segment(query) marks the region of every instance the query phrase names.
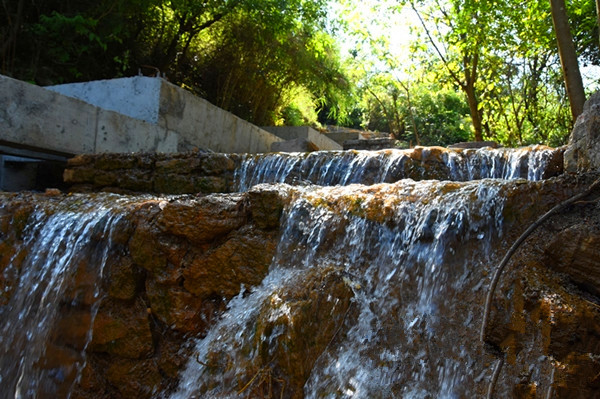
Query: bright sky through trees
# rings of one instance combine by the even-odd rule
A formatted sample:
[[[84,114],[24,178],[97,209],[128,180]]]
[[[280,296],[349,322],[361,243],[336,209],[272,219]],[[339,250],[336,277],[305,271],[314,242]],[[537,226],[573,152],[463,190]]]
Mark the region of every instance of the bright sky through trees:
[[[411,55],[411,46],[418,37],[418,33],[422,28],[416,15],[410,6],[399,7],[397,0],[335,0],[329,2],[328,11],[330,26],[337,26],[334,36],[338,42],[343,57],[361,55],[366,58],[370,58],[378,65],[372,46],[376,46],[385,40],[390,54],[397,59],[398,65],[402,65],[408,69],[409,64],[415,61]],[[600,89],[600,66],[582,64],[580,67],[585,87],[591,91]],[[405,72],[398,69],[395,74],[403,76]]]
[[[336,31],[335,36],[342,51],[342,56],[360,56],[374,58],[373,47],[385,47],[397,59],[399,64],[410,62],[410,46],[415,37],[412,30],[418,27],[418,21],[413,11],[406,7],[399,10],[397,1],[391,0],[340,0],[329,2],[329,10],[330,22],[334,25],[342,23],[341,28]]]

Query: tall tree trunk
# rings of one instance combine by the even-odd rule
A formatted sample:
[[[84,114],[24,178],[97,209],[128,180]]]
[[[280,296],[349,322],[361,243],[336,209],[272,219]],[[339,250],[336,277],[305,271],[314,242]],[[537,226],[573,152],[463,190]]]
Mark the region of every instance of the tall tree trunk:
[[[474,130],[474,135],[475,141],[483,141],[483,129],[482,122],[481,113],[479,109],[478,101],[476,96],[475,89],[473,84],[469,84],[467,85],[461,86],[466,94],[473,126]]]
[[[574,121],[582,112],[585,101],[585,94],[574,45],[570,29],[564,0],[550,0],[552,16],[564,78],[567,93],[573,118]]]
[[[599,29],[599,46],[600,44],[600,0],[596,0],[596,6],[597,18],[597,22]]]

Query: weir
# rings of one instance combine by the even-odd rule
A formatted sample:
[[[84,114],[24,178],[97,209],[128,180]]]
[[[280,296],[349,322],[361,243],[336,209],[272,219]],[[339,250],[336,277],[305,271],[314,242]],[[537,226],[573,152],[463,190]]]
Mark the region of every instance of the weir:
[[[593,391],[600,368],[595,349],[600,342],[591,330],[600,325],[595,293],[574,288],[546,266],[552,235],[580,218],[579,210],[570,211],[545,230],[519,256],[499,287],[485,343],[478,341],[484,303],[491,274],[510,243],[540,215],[587,184],[557,175],[560,150],[531,147],[515,150],[491,149],[452,151],[436,148],[366,152],[359,151],[244,155],[234,170],[236,193],[168,196],[97,194],[78,194],[73,196],[3,195],[0,202],[0,256],[3,285],[0,376],[7,398],[59,397],[284,398],[445,398],[484,397],[490,389],[500,397],[566,397],[572,385],[585,394]],[[67,340],[65,315],[79,315],[78,345]],[[68,362],[51,363],[58,346],[72,354]],[[496,386],[492,382],[493,366],[506,359]],[[587,217],[598,217],[595,206],[583,203]],[[572,336],[586,337],[573,343]]]
[[[448,149],[440,147],[419,147],[408,150],[354,151],[334,152],[249,154],[244,157],[240,166],[235,173],[236,188],[243,191],[256,184],[263,183],[292,183],[325,185],[370,184],[398,181],[407,178],[417,180],[434,179],[458,181],[476,180],[486,178],[539,180],[556,174],[562,170],[562,150],[541,146],[533,146],[516,149],[505,148],[497,149],[488,148],[478,149]]]

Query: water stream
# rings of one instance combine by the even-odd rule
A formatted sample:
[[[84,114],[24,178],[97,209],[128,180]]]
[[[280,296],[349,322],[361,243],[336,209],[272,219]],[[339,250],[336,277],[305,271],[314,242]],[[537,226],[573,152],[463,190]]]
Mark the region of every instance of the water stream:
[[[127,201],[116,196],[104,198],[102,202],[92,199],[75,196],[61,204],[57,204],[55,209],[38,209],[34,211],[24,234],[22,250],[15,254],[15,258],[25,253],[24,259],[16,267],[14,258],[3,272],[3,279],[17,281],[11,289],[9,302],[0,308],[0,319],[4,321],[0,327],[0,384],[3,398],[66,397],[70,390],[64,391],[64,385],[74,384],[85,363],[85,349],[92,338],[91,327],[99,302],[99,288],[104,266],[107,261],[111,246],[112,229],[120,217],[116,210]],[[77,270],[82,264],[87,265],[86,270],[92,274],[93,284],[89,325],[83,328],[88,331],[81,349],[73,351],[74,361],[70,368],[64,369],[53,366],[53,357],[57,354],[47,353],[51,348],[50,342],[55,339],[57,315],[68,301],[70,306],[79,306],[78,302],[86,302],[74,292],[69,292]]]
[[[434,179],[464,181],[488,178],[541,180],[548,171],[552,161],[563,157],[560,150],[542,146],[533,146],[514,149],[507,148],[493,149],[489,148],[461,150],[454,150],[437,147],[420,147],[408,150],[357,151],[297,153],[275,153],[247,155],[235,175],[237,188],[244,192],[254,185],[262,183],[275,183],[331,185],[345,185],[354,183],[369,184],[398,181],[405,178],[411,178],[415,180]]]
[[[505,203],[517,186],[535,191],[558,153],[542,146],[514,150],[481,150],[451,151],[435,149],[333,152],[329,153],[248,155],[236,173],[236,184],[240,191],[277,187],[289,197],[280,221],[278,247],[266,277],[259,286],[243,287],[205,337],[193,339],[194,349],[170,398],[288,397],[295,398],[457,398],[482,396],[491,372],[481,345],[472,338],[478,336],[485,284],[498,255],[490,249],[504,238]],[[4,270],[3,280],[15,281],[7,306],[0,306],[0,384],[3,398],[69,397],[71,389],[56,391],[67,381],[74,387],[86,362],[85,352],[92,339],[91,329],[99,304],[104,265],[111,260],[112,236],[121,217],[129,212],[126,205],[140,201],[139,197],[104,195],[97,197],[79,195],[65,198],[50,209],[34,211],[23,233],[23,249],[13,256],[25,258]],[[71,370],[46,367],[51,360],[48,342],[55,339],[55,318],[68,301],[70,307],[87,306],[91,308],[85,341],[75,352]],[[85,262],[96,280],[93,299],[84,304],[67,291],[76,271]]]
[[[270,273],[261,286],[250,289],[231,302],[228,311],[208,336],[197,343],[197,361],[190,360],[175,398],[229,397],[233,385],[240,391],[253,377],[247,373],[249,368],[257,371],[271,363],[261,352],[281,356],[281,346],[286,339],[299,340],[303,334],[315,334],[317,330],[297,331],[293,324],[304,321],[293,300],[284,300],[292,290],[315,273],[322,278],[333,271],[342,278],[351,298],[347,310],[335,310],[336,304],[345,302],[339,291],[331,290],[323,298],[330,303],[324,307],[346,315],[335,326],[336,335],[326,347],[303,348],[308,352],[315,351],[303,390],[306,398],[335,397],[377,398],[381,397],[426,398],[454,398],[469,396],[482,367],[480,353],[470,339],[478,327],[477,318],[483,274],[489,267],[490,259],[487,251],[490,241],[502,235],[503,192],[510,189],[512,182],[487,180],[477,182],[457,183],[431,181],[417,183],[407,180],[391,185],[384,184],[373,188],[354,186],[299,190],[297,198],[284,217],[282,237]],[[292,382],[273,376],[270,385],[289,396]],[[251,398],[264,386],[256,380],[245,390]],[[223,368],[209,363],[214,357],[228,359],[230,366]],[[271,323],[273,328],[260,329],[266,323]],[[284,363],[287,359],[278,359],[274,362]]]

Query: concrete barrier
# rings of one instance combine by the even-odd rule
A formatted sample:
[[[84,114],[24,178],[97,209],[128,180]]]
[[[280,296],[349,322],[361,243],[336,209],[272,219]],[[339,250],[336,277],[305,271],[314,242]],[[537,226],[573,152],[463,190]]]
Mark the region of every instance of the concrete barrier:
[[[67,84],[48,87],[47,89],[81,100],[107,111],[117,111],[131,119],[148,123],[156,127],[147,129],[148,138],[112,137],[112,142],[108,139],[100,143],[99,152],[127,152],[136,150],[116,151],[120,147],[131,148],[139,147],[153,148],[152,152],[183,152],[198,148],[221,152],[234,153],[247,152],[254,153],[270,151],[272,143],[283,140],[187,91],[160,78],[137,76],[136,77]],[[142,129],[138,122],[130,120],[127,130],[134,131]],[[115,128],[113,120],[108,120],[105,125]],[[114,120],[120,124],[127,119]]]
[[[307,141],[311,143],[319,150],[342,150],[342,145],[329,138],[327,135],[322,134],[318,131],[308,126],[270,126],[261,128],[289,142],[286,145],[280,144],[273,146],[272,149],[278,151],[306,151],[306,146],[305,142]]]
[[[0,146],[66,155],[93,153],[158,152],[166,153],[183,152],[199,148],[219,152],[269,152],[272,144],[284,140],[261,129],[160,78],[139,77],[53,86],[46,89],[0,75]]]
[[[282,142],[280,138],[259,128],[160,78],[138,77],[62,85],[45,88],[0,75],[0,157],[0,190],[21,189],[26,186],[31,189],[43,186],[39,181],[40,170],[48,169],[47,165],[63,166],[67,158],[77,154],[122,153],[140,152],[159,153],[175,153],[199,149],[230,153],[253,152],[269,152],[273,143]],[[36,176],[32,177],[34,168]]]

